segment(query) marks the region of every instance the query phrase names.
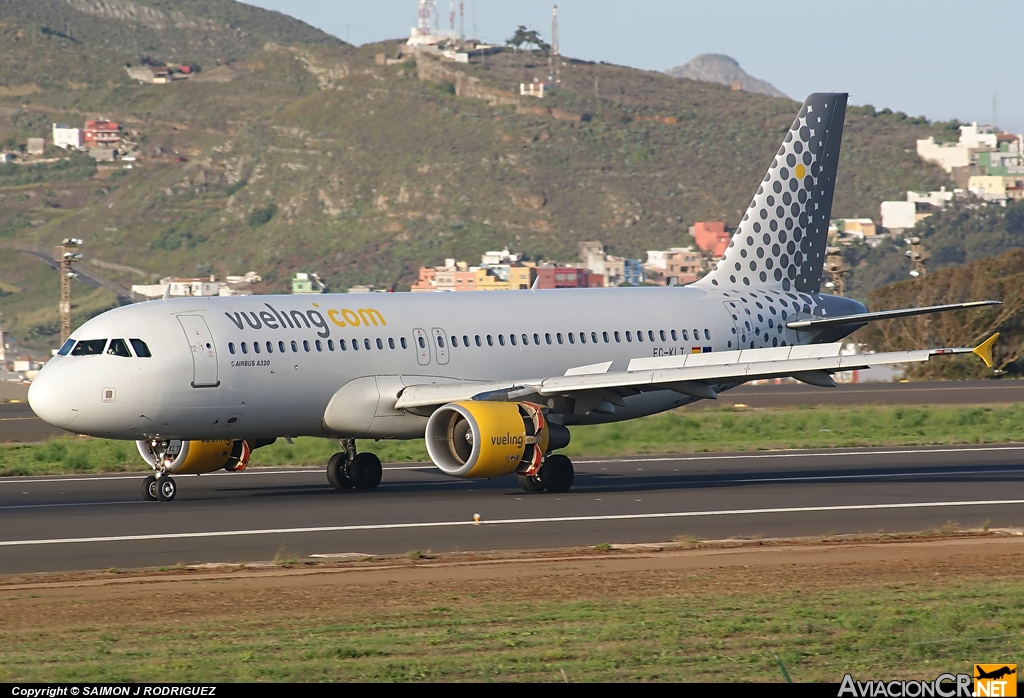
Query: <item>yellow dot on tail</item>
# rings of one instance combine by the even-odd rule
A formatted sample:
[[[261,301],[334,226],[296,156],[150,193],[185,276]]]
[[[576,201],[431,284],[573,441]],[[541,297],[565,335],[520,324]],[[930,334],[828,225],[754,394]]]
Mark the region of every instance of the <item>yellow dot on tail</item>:
[[[806,170],[803,164],[797,164],[795,170],[795,174],[798,179],[802,179],[805,175]]]

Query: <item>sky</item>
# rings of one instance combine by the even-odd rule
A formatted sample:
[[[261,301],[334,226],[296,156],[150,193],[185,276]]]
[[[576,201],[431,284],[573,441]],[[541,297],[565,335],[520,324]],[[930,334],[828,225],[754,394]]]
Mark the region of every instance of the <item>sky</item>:
[[[562,55],[661,72],[703,53],[729,54],[752,76],[766,80],[798,102],[811,92],[849,91],[851,104],[869,104],[935,120],[993,123],[993,95],[996,126],[1015,132],[1024,131],[1024,39],[1020,38],[1024,9],[1019,0],[862,0],[850,2],[789,0],[559,0],[559,37]],[[283,12],[357,45],[408,36],[417,18],[417,0],[245,0],[250,4]],[[551,0],[464,0],[466,35],[502,45],[520,24],[539,31],[545,41],[551,37]],[[451,0],[438,0],[445,27]]]

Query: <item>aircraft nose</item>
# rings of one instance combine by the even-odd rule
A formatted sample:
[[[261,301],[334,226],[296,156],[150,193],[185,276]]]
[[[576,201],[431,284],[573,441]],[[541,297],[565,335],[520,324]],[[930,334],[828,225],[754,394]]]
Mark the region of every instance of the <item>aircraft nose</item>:
[[[29,404],[34,413],[41,419],[57,427],[67,428],[78,415],[81,392],[80,388],[61,367],[48,365],[41,370],[30,386],[28,393]]]

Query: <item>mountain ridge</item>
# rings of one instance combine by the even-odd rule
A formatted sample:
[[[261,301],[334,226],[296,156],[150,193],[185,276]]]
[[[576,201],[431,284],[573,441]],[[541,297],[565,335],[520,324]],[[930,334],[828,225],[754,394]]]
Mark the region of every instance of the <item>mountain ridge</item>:
[[[723,54],[700,54],[685,64],[668,69],[665,73],[676,78],[682,78],[731,86],[736,82],[743,91],[779,98],[788,99],[790,98],[768,82],[750,75],[743,70],[735,59]]]

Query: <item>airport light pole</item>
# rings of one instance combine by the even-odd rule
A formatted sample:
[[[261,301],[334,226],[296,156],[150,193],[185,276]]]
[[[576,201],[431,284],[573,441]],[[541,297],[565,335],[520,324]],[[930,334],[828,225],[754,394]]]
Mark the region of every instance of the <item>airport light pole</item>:
[[[71,333],[71,281],[78,275],[74,268],[74,263],[82,259],[83,255],[77,251],[83,243],[81,239],[75,238],[68,238],[63,240],[62,244],[54,247],[54,259],[57,263],[61,281],[59,310],[61,318],[61,345],[67,340]]]
[[[911,276],[917,278],[925,276],[926,270],[926,263],[930,255],[925,249],[921,242],[920,238],[915,236],[910,238],[905,238],[905,243],[911,248],[905,254],[912,262],[913,268],[910,272]]]

